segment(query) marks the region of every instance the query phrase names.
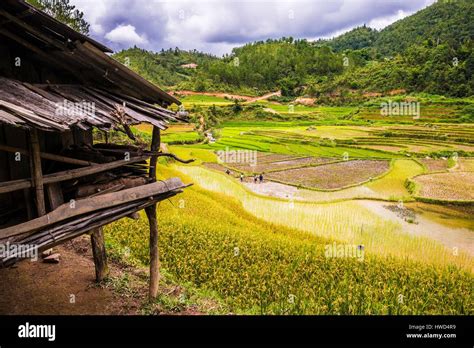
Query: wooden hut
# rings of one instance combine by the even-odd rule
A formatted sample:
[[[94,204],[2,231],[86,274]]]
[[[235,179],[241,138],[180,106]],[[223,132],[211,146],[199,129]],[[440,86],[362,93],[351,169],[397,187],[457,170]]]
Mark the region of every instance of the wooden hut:
[[[1,0],[0,5],[0,243],[33,248],[40,252],[89,232],[91,237],[97,280],[103,279],[108,274],[102,226],[124,217],[135,217],[138,210],[145,209],[150,225],[150,296],[155,297],[158,290],[158,264],[156,203],[180,192],[186,186],[177,178],[156,182],[156,163],[159,156],[175,156],[160,152],[160,132],[172,121],[185,121],[186,115],[168,110],[168,106],[179,101],[110,57],[111,49],[75,31],[21,0]],[[105,132],[117,130],[134,139],[130,126],[145,122],[154,126],[151,149],[107,143],[93,143],[93,129]],[[23,255],[15,254],[0,258],[0,265],[7,266],[21,259]]]

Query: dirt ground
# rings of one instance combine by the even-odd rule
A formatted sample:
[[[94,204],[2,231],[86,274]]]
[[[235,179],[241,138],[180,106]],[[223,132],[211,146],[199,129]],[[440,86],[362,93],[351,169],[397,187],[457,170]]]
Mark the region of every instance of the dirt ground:
[[[95,271],[91,253],[83,238],[53,249],[61,254],[60,264],[46,264],[40,260],[33,262],[26,260],[19,263],[12,268],[0,269],[0,315],[26,315],[87,314],[91,315],[98,314],[108,315],[117,314],[136,314],[139,304],[136,299],[122,296],[103,286],[95,284]],[[117,274],[120,270],[111,265],[111,274]]]

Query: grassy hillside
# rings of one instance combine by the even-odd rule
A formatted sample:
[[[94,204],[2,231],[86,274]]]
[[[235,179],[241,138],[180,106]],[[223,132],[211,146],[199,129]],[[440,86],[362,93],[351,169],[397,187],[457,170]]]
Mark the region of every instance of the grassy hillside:
[[[160,86],[166,87],[175,85],[183,81],[189,80],[195,73],[195,69],[183,67],[181,66],[194,63],[199,66],[207,62],[217,59],[211,55],[196,51],[186,51],[178,49],[163,50],[157,53],[135,47],[116,53],[113,57],[133,70],[148,80]]]

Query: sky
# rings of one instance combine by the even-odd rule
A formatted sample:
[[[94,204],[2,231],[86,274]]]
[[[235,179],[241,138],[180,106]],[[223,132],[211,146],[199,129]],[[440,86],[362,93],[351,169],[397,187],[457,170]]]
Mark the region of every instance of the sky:
[[[365,24],[373,28],[380,29],[433,3],[436,0],[252,0],[86,0],[69,0],[79,9],[84,12],[85,18],[91,24],[89,35],[116,51],[135,46],[154,51],[177,47],[188,50],[195,49],[219,56],[231,52],[232,48],[249,42],[284,37],[305,38],[309,40],[334,37],[355,27]]]

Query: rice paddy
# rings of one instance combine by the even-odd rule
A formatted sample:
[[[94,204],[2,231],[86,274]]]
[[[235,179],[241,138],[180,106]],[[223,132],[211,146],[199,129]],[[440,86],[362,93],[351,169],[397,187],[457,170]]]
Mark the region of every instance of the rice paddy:
[[[197,184],[181,195],[161,204],[159,209],[161,258],[163,267],[182,281],[189,281],[201,288],[217,292],[236,313],[261,314],[472,314],[472,275],[466,255],[449,255],[444,248],[429,240],[410,237],[397,232],[396,224],[388,224],[353,203],[315,205],[295,203],[295,210],[288,209],[288,203],[259,197],[249,193],[236,183],[220,174],[207,172],[198,166],[179,168],[180,172],[160,166],[159,171],[163,176],[178,175]],[[144,218],[137,224],[122,220],[109,227],[106,234],[108,246],[120,254],[125,246],[131,246],[131,251],[121,256],[146,264],[148,260],[147,226]],[[364,244],[364,257],[327,257],[327,249],[335,243]],[[186,178],[180,171],[188,171],[194,177]],[[212,193],[202,187],[220,192]]]
[[[474,176],[472,172],[452,172],[450,173],[438,173],[418,176],[413,180],[419,187],[419,196],[433,199],[451,201],[474,201]]]
[[[358,185],[377,177],[389,170],[389,162],[377,160],[354,160],[352,161],[346,161],[330,164],[320,165],[320,166],[286,170],[274,172],[267,176],[272,180],[288,183],[301,186],[327,190],[341,189],[349,186]]]
[[[172,160],[161,158],[158,172],[161,177],[179,176],[193,185],[182,194],[159,204],[160,248],[163,267],[176,278],[217,294],[237,313],[254,314],[473,314],[473,278],[472,237],[472,198],[474,126],[448,122],[456,118],[455,109],[430,107],[422,111],[421,120],[387,120],[375,114],[373,108],[293,106],[258,101],[262,105],[286,116],[283,122],[234,120],[222,123],[216,143],[185,144],[193,130],[178,124],[163,134],[163,141],[169,143],[168,150],[185,159],[197,159],[192,165],[179,165]],[[113,233],[107,234],[108,242],[118,257],[123,258],[122,246],[133,245],[129,258],[144,264],[148,262],[147,223],[141,220],[138,227],[120,221],[111,226]],[[370,208],[376,202],[429,220],[428,227],[444,226],[441,232],[463,230],[458,239],[450,238],[451,243],[462,243],[459,248],[444,244],[411,219],[400,219]],[[219,161],[218,151],[254,151],[256,163]],[[463,206],[437,205],[415,202],[422,196],[432,199],[462,199]],[[339,257],[328,256],[327,249],[331,246],[354,246],[356,253]],[[188,96],[185,101],[209,106],[213,97]],[[255,184],[252,175],[264,173],[264,182]],[[436,112],[446,122],[433,124]],[[409,233],[410,226],[423,234]]]

